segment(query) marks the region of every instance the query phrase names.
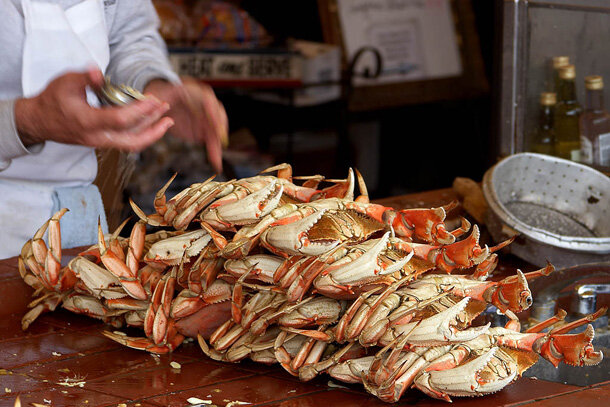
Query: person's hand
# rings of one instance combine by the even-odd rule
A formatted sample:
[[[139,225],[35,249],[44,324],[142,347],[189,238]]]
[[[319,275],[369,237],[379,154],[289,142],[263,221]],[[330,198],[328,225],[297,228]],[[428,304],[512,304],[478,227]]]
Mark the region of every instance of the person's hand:
[[[111,107],[93,108],[86,102],[86,90],[88,86],[95,89],[103,85],[103,75],[98,69],[91,69],[86,73],[67,73],[53,80],[37,97],[20,99],[15,102],[15,119],[17,130],[23,143],[27,146],[48,140],[62,143],[84,145],[92,147],[117,148],[122,150],[139,151],[160,139],[173,124],[173,119],[163,116],[169,109],[169,105],[151,96],[123,107]]]
[[[148,83],[144,90],[171,105],[168,115],[176,122],[170,133],[175,136],[190,142],[205,143],[208,159],[215,171],[222,172],[222,146],[228,144],[228,122],[227,115],[223,106],[209,86],[193,79],[182,77],[182,85],[173,84],[163,80],[154,80]]]

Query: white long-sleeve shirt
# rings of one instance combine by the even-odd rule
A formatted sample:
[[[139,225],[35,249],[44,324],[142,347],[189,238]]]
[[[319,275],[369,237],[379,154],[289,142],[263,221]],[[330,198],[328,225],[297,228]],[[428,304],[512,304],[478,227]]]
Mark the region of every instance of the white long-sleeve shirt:
[[[106,73],[116,83],[123,83],[142,91],[145,85],[152,79],[161,78],[174,82],[179,80],[177,75],[172,71],[167,56],[166,46],[158,32],[159,21],[151,0],[104,0],[105,17],[107,26],[110,52],[110,60]],[[14,102],[23,96],[21,76],[23,47],[25,35],[24,19],[20,0],[0,0],[0,162],[0,171],[8,167],[12,159],[39,151],[40,145],[27,148],[23,145],[16,131],[14,116]],[[58,4],[67,9],[83,0],[35,0]]]

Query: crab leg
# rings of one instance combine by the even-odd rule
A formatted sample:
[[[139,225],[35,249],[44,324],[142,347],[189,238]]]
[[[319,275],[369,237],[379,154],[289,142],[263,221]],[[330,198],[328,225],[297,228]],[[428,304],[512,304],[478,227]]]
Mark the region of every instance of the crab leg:
[[[225,350],[235,343],[239,338],[248,333],[248,330],[238,324],[235,324],[221,337],[216,338],[216,331],[214,336],[210,338],[210,343],[216,351],[220,352]],[[233,324],[235,323],[231,321],[227,321]]]
[[[318,361],[327,345],[326,341],[317,339],[317,335],[313,334],[307,338],[293,358],[290,355],[283,345],[287,340],[287,334],[293,330],[285,329],[285,332],[280,334],[275,341],[274,348],[277,359],[286,370],[293,375],[298,376],[299,369],[308,361],[313,364]],[[323,333],[325,326],[322,324],[316,332]],[[295,333],[301,334],[302,332],[295,330]],[[315,348],[315,351],[311,350]]]
[[[331,308],[330,314],[335,309],[331,306],[336,303],[331,303],[333,300],[321,298],[310,297],[298,303],[288,306],[284,305],[278,311],[264,315],[252,322],[250,326],[250,331],[255,335],[259,336],[263,334],[269,326],[279,320],[281,326],[302,327],[309,325],[313,322],[330,320],[329,322],[333,321],[338,317],[338,313],[341,311],[341,307],[338,303],[338,309],[335,315],[324,315],[329,313],[326,308]],[[304,314],[300,314],[301,307],[303,307]],[[310,316],[309,318],[304,318],[306,314]],[[304,306],[310,302],[309,306]]]
[[[146,231],[146,227],[144,222],[138,221],[134,226],[131,232],[129,240],[129,246],[126,258],[126,264],[133,276],[137,276],[139,265],[143,255]]]
[[[229,362],[237,362],[254,353],[265,351],[271,351],[274,345],[275,340],[280,331],[277,327],[268,331],[263,336],[258,336],[251,334],[251,333],[240,338],[225,354],[224,359]]]
[[[603,358],[603,352],[595,352],[591,343],[594,336],[594,328],[589,324],[585,330],[578,334],[565,334],[570,330],[589,322],[605,313],[606,309],[602,308],[593,314],[558,328],[548,333],[519,333],[501,328],[495,328],[490,332],[498,345],[525,351],[534,352],[540,355],[557,367],[561,361],[571,365],[578,366],[598,364]]]
[[[387,312],[389,312],[398,306],[400,301],[400,297],[396,296],[387,298],[411,277],[405,276],[390,285],[377,297],[373,301],[371,305],[364,308],[362,306],[367,298],[374,293],[378,291],[380,287],[374,289],[361,295],[352,305],[342,318],[337,328],[336,338],[339,343],[345,340],[350,341],[358,337],[378,308],[383,304],[384,306],[382,312],[386,311],[386,315],[381,316],[381,318],[387,316]],[[359,311],[357,322],[353,324],[352,320],[356,315],[356,311]],[[378,321],[381,315],[375,315],[374,321]],[[384,303],[388,300],[387,304]]]
[[[299,370],[298,374],[301,381],[308,381],[312,379],[322,372],[326,371],[335,365],[342,362],[345,358],[349,360],[363,356],[366,352],[366,350],[353,342],[348,344],[329,357],[321,361],[315,362],[312,361],[313,358],[309,358],[304,365]],[[319,360],[321,356],[321,351],[319,356],[316,348],[312,352],[317,360]],[[319,349],[323,351],[327,347],[320,345]],[[318,344],[323,344],[323,342],[318,342]]]
[[[447,212],[457,207],[458,203],[455,200],[447,205],[432,209],[407,209],[398,211],[397,217],[401,223],[393,223],[399,227],[395,229],[397,233],[403,237],[402,231],[406,237],[412,236],[427,241],[434,241],[443,244],[449,244],[454,242],[456,237],[445,229],[444,222]]]
[[[26,265],[35,277],[35,279],[27,285],[37,288],[41,285],[48,290],[54,290],[47,280],[44,274],[44,265],[38,261],[36,257],[36,254],[33,250],[34,240],[29,240],[24,245],[18,260],[20,274],[25,281],[26,276],[31,276],[31,274],[27,274]],[[40,241],[44,244],[41,237]],[[46,244],[43,248],[46,250]],[[42,258],[46,257],[45,253]]]
[[[151,353],[159,354],[163,354],[171,352],[179,346],[183,341],[185,337],[180,334],[176,334],[163,344],[159,345],[154,343],[152,339],[143,337],[139,338],[127,336],[108,331],[102,331],[103,335],[123,345],[134,349],[147,351]]]
[[[52,216],[52,217],[49,221],[48,227],[49,231],[48,236],[49,247],[46,253],[44,274],[49,285],[53,286],[58,282],[61,266],[61,244],[60,221],[61,218],[69,209],[63,208]]]
[[[155,209],[159,215],[163,216],[167,212],[166,199],[165,193],[171,184],[178,174],[177,171],[155,195],[155,198],[153,202]]]
[[[582,318],[553,329],[550,333],[551,335],[556,334],[564,334],[574,329],[587,323],[595,320],[604,315],[607,311],[608,307],[603,307],[590,315],[588,315]]]
[[[291,267],[284,273],[282,268],[280,271],[284,274],[279,281],[279,287],[288,290],[294,285],[292,289],[296,297],[305,290],[305,283],[301,274],[306,272],[313,266],[316,271],[321,267],[323,267],[325,262],[319,257],[313,256],[306,257],[298,256],[293,256],[284,262],[284,264],[288,263]],[[292,258],[296,258],[296,261],[292,262]],[[295,283],[298,279],[300,282]],[[311,275],[312,271],[309,272]],[[275,274],[274,279],[275,281]]]
[[[559,309],[556,315],[548,319],[537,324],[532,326],[525,331],[527,333],[537,333],[559,322],[564,320],[567,314],[565,310]]]
[[[402,335],[384,347],[376,353],[368,372],[364,378],[365,382],[374,383],[380,385],[387,381],[391,377],[400,375],[400,371],[405,369],[419,356],[414,352],[409,352],[404,359],[400,357],[405,355],[403,350],[407,344],[409,336],[413,330]],[[383,357],[389,349],[392,349],[388,357],[385,360]],[[399,359],[401,359],[401,363],[398,364]],[[398,370],[397,366],[402,366]]]
[[[176,279],[176,270],[174,268],[169,276],[167,275],[162,279],[165,281],[157,285],[155,292],[160,291],[161,286],[162,288],[161,296],[155,312],[152,328],[152,338],[155,343],[159,344],[163,342],[169,329],[170,322],[171,318],[170,314]],[[154,308],[151,303],[149,310]]]
[[[348,172],[348,177],[344,180],[326,180],[326,181],[335,183],[335,185],[323,189],[317,194],[312,197],[311,201],[326,198],[337,198],[344,199],[350,201],[354,199],[354,191],[355,183],[353,170],[350,168]]]
[[[345,336],[347,328],[352,321],[356,314],[360,309],[369,297],[379,291],[383,287],[376,287],[376,288],[361,294],[350,306],[344,314],[340,320],[337,326],[336,333],[336,338],[337,342],[342,343],[345,341]]]
[[[48,292],[43,296],[38,298],[27,306],[31,308],[22,318],[21,322],[22,328],[24,331],[28,329],[32,322],[38,318],[41,314],[50,311],[54,311],[58,305],[60,305],[64,300],[68,293],[62,293]]]
[[[130,268],[111,251],[107,248],[103,232],[101,228],[101,224],[98,221],[98,243],[100,250],[100,258],[105,267],[116,276],[128,295],[134,298],[145,300],[148,296],[142,285],[135,274],[132,274]]]

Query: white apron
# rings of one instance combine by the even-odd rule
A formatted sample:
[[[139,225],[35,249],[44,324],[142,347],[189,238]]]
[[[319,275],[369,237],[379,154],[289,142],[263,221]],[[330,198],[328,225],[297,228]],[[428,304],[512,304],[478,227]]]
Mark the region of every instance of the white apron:
[[[62,220],[62,246],[69,247],[94,243],[98,216],[102,217],[104,228],[106,222],[99,192],[92,183],[97,173],[97,162],[94,149],[89,147],[56,143],[47,141],[39,153],[14,159],[8,168],[0,173],[0,259],[18,255],[22,246],[49,217],[65,203],[71,204],[70,210]],[[86,0],[66,10],[56,4],[22,0],[25,31],[23,56],[22,84],[24,97],[36,96],[55,78],[70,71],[83,71],[95,64],[104,72],[109,62],[109,45],[102,0]],[[90,92],[87,97],[91,104],[95,103],[95,99]]]

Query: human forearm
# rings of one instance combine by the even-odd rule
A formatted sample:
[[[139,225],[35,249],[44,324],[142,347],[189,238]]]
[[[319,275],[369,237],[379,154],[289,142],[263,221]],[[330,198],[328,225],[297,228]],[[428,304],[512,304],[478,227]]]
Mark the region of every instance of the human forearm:
[[[14,113],[15,127],[18,136],[23,145],[26,147],[43,142],[42,133],[40,130],[39,120],[40,122],[39,108],[36,103],[36,98],[23,98],[15,101],[14,108]]]
[[[38,151],[41,146],[37,145],[37,142],[31,139],[23,140],[20,136],[17,123],[19,121],[23,122],[28,119],[23,117],[17,118],[16,114],[20,112],[21,102],[13,100],[0,101],[0,170],[7,168],[12,159]]]
[[[116,148],[134,151],[140,150],[160,138],[173,123],[172,119],[163,117],[170,106],[152,97],[121,107],[107,107],[99,109],[89,106],[85,97],[85,90],[89,87],[94,88],[100,86],[103,81],[102,73],[96,69],[83,73],[67,73],[55,79],[38,95],[29,99],[20,99],[14,103],[14,132],[19,144],[27,152],[26,146],[33,148],[40,143],[47,140],[66,144],[75,144],[93,147]]]

